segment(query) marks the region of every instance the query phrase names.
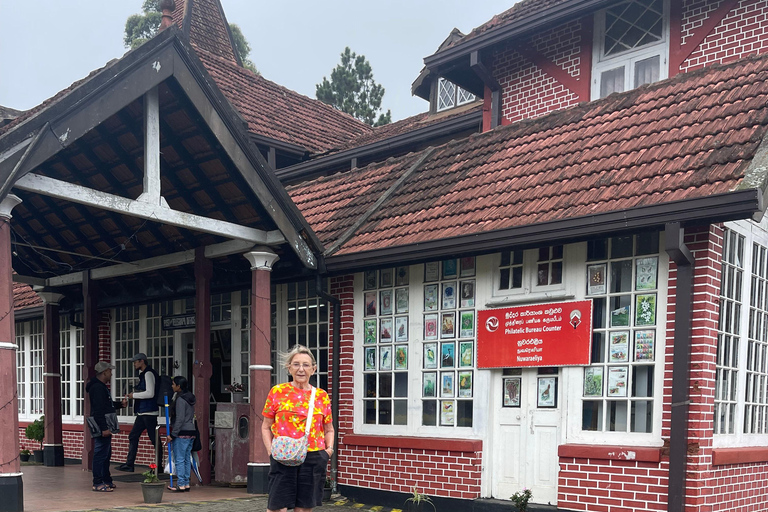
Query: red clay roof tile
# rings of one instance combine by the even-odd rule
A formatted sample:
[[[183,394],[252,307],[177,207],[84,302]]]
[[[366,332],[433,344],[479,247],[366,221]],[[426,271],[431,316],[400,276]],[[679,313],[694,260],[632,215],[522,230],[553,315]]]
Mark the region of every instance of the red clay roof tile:
[[[525,121],[440,146],[422,163],[335,254],[351,254],[590,215],[685,199],[699,198],[735,190],[768,130],[768,56],[748,58],[728,65],[709,68],[531,120]],[[327,248],[339,231],[325,228],[341,222],[347,227],[355,221],[349,217],[362,213],[352,206],[361,201],[371,205],[387,187],[367,187],[363,193],[355,182],[395,183],[396,177],[386,175],[406,169],[421,156],[413,153],[399,160],[396,168],[389,162],[309,182],[288,189],[301,211],[307,213],[311,204],[310,224],[321,233]]]
[[[42,306],[43,304],[42,300],[37,293],[33,291],[29,285],[13,282],[13,290],[14,310],[19,310],[27,308]]]
[[[189,28],[188,39],[195,48],[204,50],[237,64],[237,58],[230,39],[229,31],[225,15],[219,0],[176,0],[176,8],[172,14],[174,22],[183,32],[186,24]]]

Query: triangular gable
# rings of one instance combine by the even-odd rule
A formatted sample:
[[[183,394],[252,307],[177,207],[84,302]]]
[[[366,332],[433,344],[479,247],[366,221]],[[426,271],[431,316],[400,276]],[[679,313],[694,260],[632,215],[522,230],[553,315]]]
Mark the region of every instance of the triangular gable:
[[[345,174],[326,177],[291,188],[290,194],[330,248],[342,230],[328,227],[352,225],[351,215],[363,215],[348,206],[356,193],[355,180],[359,180],[370,190],[389,195],[344,242],[326,261],[329,269],[349,268],[373,263],[385,264],[467,252],[489,252],[503,248],[586,238],[637,229],[654,229],[670,222],[692,225],[762,216],[768,166],[765,156],[768,119],[768,56],[750,58],[725,66],[714,66],[621,94],[442,145],[430,153],[394,191],[387,185],[393,181],[390,171],[416,164],[427,151]]]
[[[172,14],[173,21],[195,48],[204,50],[232,62],[239,66],[243,65],[235,49],[233,37],[223,9],[219,0],[175,0],[175,8]]]
[[[66,94],[25,116],[0,136],[0,197],[5,197],[15,183],[42,163],[66,148],[129,104],[166,80],[173,78],[210,129],[251,190],[301,261],[311,269],[317,266],[315,254],[322,247],[261,156],[251,143],[239,117],[214,84],[195,55],[179,36],[178,30],[172,27],[87,79]]]

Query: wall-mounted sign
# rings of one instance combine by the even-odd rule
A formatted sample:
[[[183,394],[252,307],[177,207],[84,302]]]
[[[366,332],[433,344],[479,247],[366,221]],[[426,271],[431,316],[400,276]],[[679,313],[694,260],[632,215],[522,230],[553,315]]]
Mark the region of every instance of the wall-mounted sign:
[[[164,330],[169,330],[191,328],[195,328],[195,313],[190,314],[172,315],[162,317],[162,325]]]
[[[589,365],[591,354],[592,324],[592,300],[540,304],[506,308],[479,310],[477,324],[477,368],[564,366]]]

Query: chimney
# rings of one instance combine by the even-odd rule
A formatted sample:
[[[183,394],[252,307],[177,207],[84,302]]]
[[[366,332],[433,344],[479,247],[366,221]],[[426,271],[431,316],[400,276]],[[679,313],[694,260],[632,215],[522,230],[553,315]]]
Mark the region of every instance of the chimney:
[[[159,30],[161,31],[171,26],[173,22],[172,14],[175,9],[175,0],[161,0],[159,7],[162,13],[162,17]]]

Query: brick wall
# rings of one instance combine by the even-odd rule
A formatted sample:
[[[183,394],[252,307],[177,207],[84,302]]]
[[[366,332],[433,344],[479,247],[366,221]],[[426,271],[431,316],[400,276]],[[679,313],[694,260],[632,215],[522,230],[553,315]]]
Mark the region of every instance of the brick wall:
[[[716,63],[728,62],[751,54],[762,53],[768,51],[768,0],[740,0],[736,5],[715,28],[689,56],[680,67],[680,71],[688,71]],[[692,37],[695,30],[703,25],[706,20],[723,2],[707,2],[700,0],[684,0],[683,5],[681,31],[681,40],[683,44]]]

